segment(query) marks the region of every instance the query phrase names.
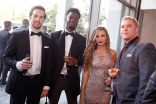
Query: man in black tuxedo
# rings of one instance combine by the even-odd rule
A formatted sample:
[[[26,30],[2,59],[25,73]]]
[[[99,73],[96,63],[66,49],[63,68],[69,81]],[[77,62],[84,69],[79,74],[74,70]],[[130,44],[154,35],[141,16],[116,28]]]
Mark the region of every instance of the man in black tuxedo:
[[[78,71],[78,66],[82,66],[83,62],[82,59],[82,55],[86,46],[86,42],[85,38],[76,32],[75,30],[77,26],[80,16],[79,10],[75,8],[70,8],[66,13],[66,17],[65,22],[66,20],[66,26],[64,30],[57,31],[52,33],[51,38],[51,42],[53,50],[52,57],[52,68],[51,79],[50,96],[50,104],[58,104],[59,99],[62,91],[65,90],[65,91],[67,98],[68,104],[77,104],[77,97],[80,93],[80,81]],[[64,59],[64,56],[70,56],[68,60],[65,63]]]
[[[1,80],[0,85],[5,85],[6,84],[6,80],[7,74],[10,69],[2,60],[2,57],[3,55],[8,42],[11,35],[9,32],[11,29],[11,22],[9,21],[4,21],[4,25],[5,29],[1,31],[0,32],[0,72]]]
[[[126,43],[117,60],[117,69],[121,69],[120,70],[117,75],[111,74],[110,72],[110,76],[115,77],[115,81],[116,87],[115,85],[114,90],[115,104],[141,104],[142,102],[142,98],[147,84],[149,80],[149,78],[154,71],[155,69],[155,64],[154,60],[156,55],[155,52],[156,51],[154,45],[150,43],[148,43],[142,40],[138,37],[138,23],[136,19],[132,17],[128,16],[127,16],[123,18],[121,24],[121,35],[123,39],[124,39]]]
[[[14,32],[12,34],[5,51],[4,54],[3,59],[6,64],[12,68],[6,87],[6,92],[10,94],[10,104],[25,104],[25,100],[27,99],[27,104],[39,104],[40,98],[41,97],[45,97],[48,93],[50,78],[49,76],[51,65],[50,59],[48,53],[50,50],[50,39],[39,31],[46,18],[46,16],[45,9],[41,6],[37,5],[37,6],[32,7],[29,14],[30,26],[28,29],[22,31]]]

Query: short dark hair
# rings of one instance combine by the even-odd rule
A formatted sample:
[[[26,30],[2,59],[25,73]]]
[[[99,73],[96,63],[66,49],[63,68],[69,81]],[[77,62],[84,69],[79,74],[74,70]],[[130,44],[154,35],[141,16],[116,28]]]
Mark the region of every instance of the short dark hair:
[[[15,29],[19,27],[15,26],[12,28]]]
[[[29,20],[27,19],[23,19],[22,22],[22,24],[29,24]]]
[[[9,26],[11,26],[11,21],[4,21],[4,27],[7,28]]]
[[[69,8],[66,13],[66,17],[70,12],[74,12],[78,14],[80,19],[81,15],[79,9],[75,8]]]
[[[45,8],[39,5],[36,5],[34,6],[30,9],[29,16],[32,16],[34,10],[37,9],[43,10],[45,12],[44,19],[46,19],[46,15]]]
[[[52,32],[52,30],[47,30],[48,32]]]
[[[43,25],[42,25],[41,29],[47,30],[47,26]]]

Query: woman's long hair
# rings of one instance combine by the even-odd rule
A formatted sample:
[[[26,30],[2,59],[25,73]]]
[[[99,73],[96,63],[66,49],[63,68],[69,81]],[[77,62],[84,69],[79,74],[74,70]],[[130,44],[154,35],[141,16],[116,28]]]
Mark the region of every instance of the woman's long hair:
[[[97,49],[98,46],[96,42],[96,37],[99,31],[103,30],[104,32],[105,30],[106,36],[106,41],[105,46],[106,52],[110,54],[109,50],[110,48],[110,40],[109,35],[105,27],[97,27],[93,32],[89,40],[88,45],[84,51],[83,57],[84,59],[85,71],[87,69],[88,70],[90,68],[92,61],[93,52]]]

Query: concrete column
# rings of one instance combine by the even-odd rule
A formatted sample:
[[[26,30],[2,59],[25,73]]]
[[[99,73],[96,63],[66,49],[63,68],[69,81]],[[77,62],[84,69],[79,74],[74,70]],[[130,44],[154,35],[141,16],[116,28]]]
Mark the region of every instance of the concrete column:
[[[90,7],[90,13],[89,24],[89,28],[88,33],[89,37],[90,37],[94,29],[98,27],[99,21],[100,5],[101,1],[102,0],[91,0],[91,7],[90,5],[91,9]]]

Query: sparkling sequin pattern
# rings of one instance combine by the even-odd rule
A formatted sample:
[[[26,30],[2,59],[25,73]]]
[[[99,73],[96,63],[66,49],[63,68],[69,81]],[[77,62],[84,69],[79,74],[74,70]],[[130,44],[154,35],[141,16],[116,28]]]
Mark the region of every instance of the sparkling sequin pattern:
[[[108,70],[112,65],[113,64],[112,61],[112,54],[109,54],[105,52],[106,53],[100,53],[97,51],[96,50],[93,54],[93,57],[91,69],[91,74],[88,80],[85,91],[85,104],[109,104],[110,100],[111,92],[109,91],[104,91],[105,87],[106,89],[106,84],[104,84],[104,70]],[[99,56],[104,56],[108,58],[106,60],[102,60],[97,57],[101,57]],[[110,52],[111,53],[112,53],[111,49]]]

